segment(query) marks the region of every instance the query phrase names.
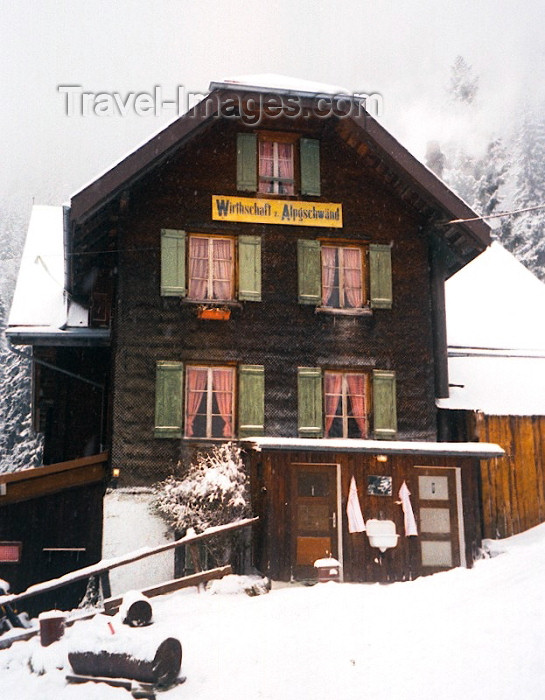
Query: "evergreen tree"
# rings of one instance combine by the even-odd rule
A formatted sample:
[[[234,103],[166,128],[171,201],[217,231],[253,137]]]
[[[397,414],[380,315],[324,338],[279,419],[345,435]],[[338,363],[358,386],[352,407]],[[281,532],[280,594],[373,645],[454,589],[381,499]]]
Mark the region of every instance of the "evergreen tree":
[[[527,112],[521,124],[516,141],[516,188],[512,205],[514,210],[535,208],[535,210],[513,215],[511,222],[512,234],[505,242],[506,246],[531,270],[541,279],[545,280],[545,120],[540,109],[538,114]]]
[[[453,102],[465,104],[472,104],[476,97],[478,91],[479,77],[473,75],[472,66],[467,63],[461,55],[457,56],[451,69],[449,89],[449,93]]]

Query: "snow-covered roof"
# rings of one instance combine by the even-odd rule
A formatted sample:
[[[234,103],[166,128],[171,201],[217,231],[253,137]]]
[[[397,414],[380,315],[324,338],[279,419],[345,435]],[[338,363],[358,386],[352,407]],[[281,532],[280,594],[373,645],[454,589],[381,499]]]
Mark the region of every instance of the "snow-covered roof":
[[[489,415],[545,415],[545,357],[502,356],[487,354],[486,355],[449,357],[449,398],[437,400],[438,408],[477,410]]]
[[[11,326],[45,326],[60,327],[66,322],[67,312],[67,305],[64,287],[63,220],[63,208],[56,206],[33,206],[8,323]]]
[[[545,415],[545,290],[545,286],[510,253],[495,241],[489,248],[446,282],[446,303],[450,397],[436,401],[439,408],[478,410],[490,415]]]
[[[354,452],[376,454],[401,454],[455,456],[475,456],[480,458],[504,456],[504,450],[498,445],[489,443],[461,442],[390,441],[384,440],[342,439],[291,438],[272,437],[247,437],[240,442],[250,444],[255,450],[268,449],[274,450]]]
[[[64,212],[61,206],[36,206],[32,208],[31,216],[6,332],[7,337],[17,343],[31,343],[35,340],[43,344],[70,342],[87,344],[91,339],[106,342],[109,336],[108,329],[90,329],[89,324],[89,311],[71,299],[65,290],[65,270],[63,224]]]
[[[346,95],[350,94],[348,89],[340,86],[313,81],[304,80],[299,78],[279,74],[269,73],[263,74],[253,74],[221,79],[210,83],[209,89],[236,87],[237,88],[243,87],[249,90],[261,91],[265,90],[273,92],[292,93],[300,95]]]
[[[493,242],[491,246],[449,279],[445,284],[447,323],[447,337],[449,347],[520,349],[545,349],[545,286],[510,253],[497,242]]]

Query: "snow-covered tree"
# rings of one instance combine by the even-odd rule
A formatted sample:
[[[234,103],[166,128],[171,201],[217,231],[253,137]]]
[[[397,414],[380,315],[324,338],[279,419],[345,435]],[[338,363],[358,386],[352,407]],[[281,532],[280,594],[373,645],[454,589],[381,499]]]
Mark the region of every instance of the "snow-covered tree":
[[[516,187],[512,205],[514,210],[533,209],[524,213],[513,215],[511,222],[512,232],[510,238],[503,242],[523,263],[539,277],[545,280],[545,119],[541,108],[537,114],[527,110],[520,125],[515,144],[516,172]]]
[[[449,91],[452,101],[464,104],[470,104],[474,102],[478,91],[479,78],[473,74],[472,66],[467,63],[463,57],[459,55],[456,58],[451,68]]]
[[[223,443],[213,447],[209,453],[199,453],[183,478],[171,476],[155,486],[154,505],[159,513],[176,532],[182,534],[191,528],[200,533],[210,527],[226,524],[248,517],[251,513],[248,478],[239,447],[232,443]],[[220,535],[205,541],[205,545],[219,565],[229,562],[233,539],[231,535]]]

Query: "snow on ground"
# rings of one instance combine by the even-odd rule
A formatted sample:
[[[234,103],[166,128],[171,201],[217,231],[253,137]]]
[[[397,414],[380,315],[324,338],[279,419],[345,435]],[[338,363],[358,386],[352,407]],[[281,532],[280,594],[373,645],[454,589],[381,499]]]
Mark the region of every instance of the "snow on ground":
[[[274,585],[270,594],[251,597],[244,594],[231,576],[204,594],[191,589],[153,600],[154,625],[130,630],[113,619],[122,645],[124,635],[133,635],[132,646],[176,635],[183,644],[182,673],[188,677],[186,683],[157,696],[170,700],[302,700],[334,698],[345,700],[455,700],[483,700],[542,699],[545,686],[545,616],[543,606],[543,582],[545,578],[545,524],[509,540],[486,543],[492,556],[477,563],[473,570],[459,569],[410,582],[387,585],[363,584]],[[92,639],[97,647],[115,644],[103,617],[69,627],[63,640],[43,649],[37,639],[16,643],[8,650],[0,651],[0,672],[3,700],[94,700],[126,700],[132,696],[125,690],[91,684],[72,686],[65,683],[67,650]]]

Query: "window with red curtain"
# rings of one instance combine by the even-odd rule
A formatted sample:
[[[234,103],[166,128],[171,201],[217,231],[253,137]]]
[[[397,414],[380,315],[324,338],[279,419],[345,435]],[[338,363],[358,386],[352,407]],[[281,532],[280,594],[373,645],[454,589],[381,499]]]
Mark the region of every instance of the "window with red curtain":
[[[368,433],[368,377],[367,373],[327,371],[324,374],[325,432],[325,437],[334,438],[365,438]]]
[[[260,140],[258,153],[259,159],[259,185],[258,192],[291,195],[295,194],[294,144],[290,142],[271,140]]]
[[[323,245],[321,249],[322,259],[322,306],[333,308],[361,308],[364,302],[363,284],[362,249],[357,247]]]
[[[234,424],[233,420],[234,402],[235,369],[231,367],[193,366],[188,366],[186,372],[185,431],[186,437],[231,438],[234,436]]]
[[[208,300],[225,301],[234,298],[234,243],[232,239],[220,237],[202,236],[192,235],[189,240],[188,293],[188,298],[196,300]]]

